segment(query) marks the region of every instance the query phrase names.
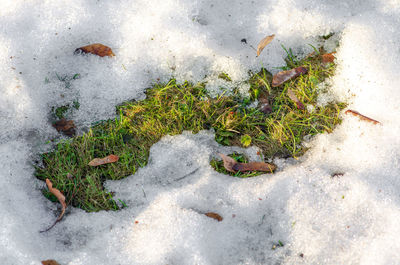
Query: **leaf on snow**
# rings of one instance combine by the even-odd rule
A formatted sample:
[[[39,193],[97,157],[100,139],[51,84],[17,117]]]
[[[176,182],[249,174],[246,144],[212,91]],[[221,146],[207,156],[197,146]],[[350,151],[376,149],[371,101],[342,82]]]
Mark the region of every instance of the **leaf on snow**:
[[[268,172],[272,173],[276,168],[277,167],[273,164],[264,162],[256,162],[242,163],[238,162],[234,159],[231,157],[227,156],[223,154],[219,154],[223,161],[225,169],[230,172],[235,173],[238,171],[244,172],[249,171],[259,171]]]
[[[96,44],[93,44],[85,46],[78,48],[75,50],[75,54],[81,53],[89,53],[97,55],[101,57],[108,56],[110,57],[115,56],[115,55],[110,48],[104,45],[99,43],[94,43]]]
[[[117,162],[119,159],[120,158],[116,155],[110,154],[112,155],[107,156],[103,158],[95,158],[87,164],[90,166],[97,166],[105,164]]]
[[[380,122],[376,120],[375,120],[363,115],[356,111],[352,110],[348,110],[344,113],[347,114],[351,114],[351,115],[359,117],[359,119],[365,121],[370,122],[374,124],[380,124]]]
[[[205,213],[205,215],[218,221],[219,222],[223,220],[223,219],[219,214],[212,212],[207,212],[209,213]]]
[[[323,54],[322,57],[322,63],[324,64],[333,63],[335,58],[334,54],[337,52],[333,52],[331,53]]]
[[[67,206],[65,201],[65,197],[58,189],[54,188],[52,183],[47,177],[46,179],[46,183],[50,192],[57,198],[62,206],[62,210],[61,213],[54,223],[54,224],[45,230],[39,232],[44,232],[48,231],[55,226],[55,224],[61,220],[65,212]]]
[[[289,88],[287,92],[288,95],[290,99],[294,101],[296,104],[298,109],[304,109],[304,105],[301,102],[297,97],[294,92],[294,91]]]
[[[262,51],[265,47],[267,45],[274,39],[275,35],[276,34],[271,34],[273,35],[267,36],[260,41],[257,48],[257,57],[259,56]]]
[[[64,118],[63,118],[60,120],[55,122],[52,126],[59,132],[61,132],[68,136],[74,136],[76,132],[75,129],[76,127],[73,120],[67,120]]]
[[[44,265],[60,265],[57,261],[53,260],[45,260],[40,262]]]
[[[272,85],[274,87],[280,86],[282,84],[287,81],[297,77],[298,76],[304,74],[305,74],[309,71],[304,67],[297,67],[290,70],[284,71],[279,72],[273,76]]]

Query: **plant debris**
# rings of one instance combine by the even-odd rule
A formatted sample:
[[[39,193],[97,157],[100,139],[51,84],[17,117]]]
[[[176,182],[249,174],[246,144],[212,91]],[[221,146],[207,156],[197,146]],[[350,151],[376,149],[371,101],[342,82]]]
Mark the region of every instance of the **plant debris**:
[[[42,265],[60,265],[58,262],[52,259],[51,260],[47,260],[41,261]]]
[[[254,162],[242,163],[238,162],[234,159],[231,157],[227,156],[223,154],[219,154],[223,161],[225,169],[230,172],[235,173],[238,171],[244,172],[249,171],[260,171],[273,173],[273,172],[276,168],[277,167],[273,164],[264,162]]]
[[[259,108],[263,113],[268,114],[272,112],[272,108],[269,102],[268,95],[267,93],[263,93],[263,95],[258,99],[259,103]]]
[[[272,87],[276,87],[281,85],[282,84],[287,81],[295,78],[300,75],[305,74],[309,71],[304,67],[300,66],[302,67],[297,67],[290,70],[284,71],[279,72],[273,76],[272,85]]]
[[[297,97],[292,89],[289,88],[287,92],[288,95],[291,100],[293,100],[296,104],[298,109],[302,109],[302,110],[304,109],[304,105],[301,102]]]
[[[195,134],[202,130],[215,129],[215,141],[222,145],[243,146],[252,145],[259,148],[260,155],[266,159],[277,157],[298,157],[308,150],[301,143],[305,136],[325,132],[331,132],[341,120],[340,111],[347,105],[338,101],[324,106],[317,106],[318,92],[315,88],[318,82],[323,82],[325,78],[333,75],[335,68],[334,64],[323,66],[319,55],[299,60],[291,55],[291,60],[285,69],[290,69],[301,66],[309,70],[308,74],[286,83],[284,88],[271,86],[272,76],[266,69],[252,75],[249,80],[249,95],[245,97],[239,93],[239,89],[234,89],[232,95],[224,95],[214,98],[209,95],[204,82],[195,84],[188,82],[179,84],[174,78],[166,83],[156,83],[146,91],[146,99],[139,101],[129,101],[117,107],[120,114],[119,118],[99,122],[84,134],[56,144],[53,151],[42,154],[42,166],[36,167],[35,176],[41,180],[49,179],[61,187],[69,205],[91,212],[103,210],[118,210],[123,207],[103,185],[105,180],[117,180],[136,173],[139,168],[143,167],[148,163],[150,148],[164,136],[181,134],[184,130],[191,131]],[[240,164],[233,166],[232,172],[226,170],[220,157],[210,160],[210,165],[219,173],[241,178],[253,177],[266,173],[261,171],[241,171],[250,169]],[[119,155],[119,162],[101,166],[88,166],[88,162],[96,158],[104,158],[111,154]],[[314,111],[310,112],[298,109],[286,93],[289,88],[294,91],[304,105],[316,106]],[[237,154],[232,157],[241,164],[251,162],[244,156]],[[255,106],[256,100],[265,107],[264,112]],[[248,163],[252,166],[261,166],[256,164]],[[268,173],[272,168],[266,167]],[[227,80],[229,75],[224,74]]]
[[[219,222],[220,222],[224,219],[218,214],[213,212],[212,212],[205,213],[206,216],[214,219],[218,221]]]
[[[380,124],[380,122],[378,121],[363,115],[356,111],[352,110],[348,110],[344,113],[346,114],[350,114],[357,117],[361,120],[373,123],[374,124]]]
[[[272,34],[272,35],[267,36],[260,41],[257,48],[257,57],[258,57],[265,47],[267,45],[274,39],[275,35],[276,34]]]
[[[333,63],[335,58],[334,54],[337,52],[333,52],[331,53],[323,54],[322,57],[322,63],[324,64]]]
[[[50,227],[45,230],[39,232],[46,232],[48,231],[55,226],[57,222],[59,222],[62,218],[65,212],[67,206],[65,201],[65,197],[58,189],[54,188],[52,182],[48,179],[46,179],[46,183],[50,192],[57,198],[62,206],[62,210],[59,216],[54,223]]]
[[[89,53],[97,55],[101,57],[107,56],[112,57],[116,55],[112,52],[112,49],[104,45],[99,43],[94,43],[96,44],[93,44],[81,47],[76,49],[74,53],[76,54],[83,53]]]
[[[75,135],[76,133],[75,129],[76,127],[73,120],[67,120],[64,118],[63,118],[60,120],[55,122],[52,126],[59,132],[61,132],[66,135],[71,137]]]
[[[95,158],[87,164],[90,166],[97,166],[105,164],[117,162],[119,159],[120,158],[116,155],[110,154],[112,155],[107,156],[103,158]]]

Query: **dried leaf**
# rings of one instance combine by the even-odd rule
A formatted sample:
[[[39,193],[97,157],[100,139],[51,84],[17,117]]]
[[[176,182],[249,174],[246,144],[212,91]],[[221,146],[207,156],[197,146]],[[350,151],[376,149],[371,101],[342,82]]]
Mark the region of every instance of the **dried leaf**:
[[[323,54],[322,57],[322,63],[324,64],[333,63],[335,58],[334,54],[337,52],[333,52],[331,53]]]
[[[97,166],[105,164],[117,162],[119,159],[119,157],[115,155],[112,154],[103,158],[95,158],[87,164],[90,166]]]
[[[262,51],[265,47],[267,45],[274,39],[275,35],[276,34],[271,34],[273,35],[267,36],[260,41],[257,48],[257,57],[259,56]]]
[[[268,172],[272,173],[276,168],[276,166],[272,164],[264,162],[251,162],[247,163],[238,163],[233,166],[233,170],[238,171],[244,172],[249,171],[259,171]]]
[[[62,118],[62,119],[56,122],[52,125],[58,132],[61,132],[68,136],[74,136],[76,132],[75,129],[76,127],[73,121],[74,120],[67,120],[64,118]]]
[[[259,102],[259,108],[263,113],[268,114],[272,112],[272,108],[269,102],[268,95],[267,93],[263,93],[259,98],[258,100]]]
[[[53,260],[45,260],[40,262],[44,265],[60,265],[57,261]]]
[[[279,72],[273,76],[272,85],[274,87],[280,86],[280,85],[289,80],[295,78],[300,75],[305,74],[309,71],[304,67],[298,67],[290,70],[284,71]]]
[[[298,109],[304,109],[304,105],[301,102],[297,97],[294,92],[294,91],[289,88],[287,92],[290,99],[294,101],[296,104]]]
[[[268,163],[264,162],[257,162],[241,163],[230,157],[223,154],[219,154],[223,161],[225,169],[230,172],[235,173],[238,171],[244,172],[249,171],[259,171],[268,172],[272,173],[276,168],[277,167],[273,164]]]
[[[108,56],[110,57],[115,56],[115,55],[110,48],[104,45],[99,43],[94,43],[96,44],[93,44],[85,46],[78,48],[75,50],[75,54],[80,53],[89,53],[97,55],[101,57]]]
[[[62,206],[62,210],[61,213],[54,223],[54,224],[45,230],[39,232],[44,232],[48,231],[55,226],[55,224],[61,220],[65,212],[67,206],[65,201],[65,197],[58,189],[54,188],[52,183],[47,177],[46,179],[46,183],[50,192],[57,198]]]
[[[227,171],[234,173],[237,173],[235,172],[237,171],[233,170],[233,166],[238,163],[236,160],[231,157],[227,156],[223,154],[219,154],[223,161],[224,167]]]
[[[359,117],[359,119],[365,121],[370,122],[374,124],[380,124],[380,122],[376,120],[375,120],[363,115],[356,111],[352,110],[348,110],[344,113],[347,114],[351,114],[351,115]]]
[[[205,213],[205,215],[218,221],[219,222],[223,220],[223,219],[219,214],[212,212],[207,212],[209,213]]]

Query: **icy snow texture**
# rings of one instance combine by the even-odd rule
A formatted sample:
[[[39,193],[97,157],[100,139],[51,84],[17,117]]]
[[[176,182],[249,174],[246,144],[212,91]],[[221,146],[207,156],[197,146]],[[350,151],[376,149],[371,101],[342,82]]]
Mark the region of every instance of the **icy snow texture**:
[[[400,199],[399,160],[400,154],[399,123],[400,21],[400,2],[394,0],[322,1],[313,0],[195,1],[191,0],[119,1],[40,1],[2,0],[0,12],[0,152],[2,159],[0,166],[0,264],[40,264],[41,260],[54,258],[62,264],[354,264],[396,264],[400,259]],[[44,198],[39,190],[44,184],[34,178],[30,161],[35,154],[47,148],[44,143],[57,134],[50,124],[50,109],[78,100],[82,106],[71,116],[81,129],[98,120],[114,117],[114,105],[129,99],[142,99],[146,88],[158,80],[167,81],[172,75],[179,80],[201,81],[205,78],[216,84],[218,73],[225,72],[237,83],[247,79],[249,70],[256,71],[263,66],[276,73],[274,67],[283,65],[284,52],[280,45],[293,48],[296,53],[303,54],[313,49],[306,44],[319,45],[315,36],[336,32],[340,45],[337,55],[338,71],[332,79],[331,96],[349,101],[351,108],[380,121],[383,125],[373,125],[343,114],[344,122],[333,133],[319,136],[309,143],[313,147],[299,162],[278,160],[279,173],[248,179],[237,179],[213,172],[208,161],[218,153],[231,150],[216,145],[211,131],[164,138],[151,149],[150,162],[147,166],[125,180],[107,183],[107,188],[116,192],[116,196],[130,206],[118,212],[89,213],[69,208],[63,220],[47,233],[38,233],[58,216],[57,206]],[[93,56],[74,56],[73,51],[78,47],[97,42],[110,46],[116,55],[113,59]],[[257,59],[253,49],[261,38],[274,33],[276,37]],[[207,211],[218,212],[224,219],[221,223],[203,215]],[[256,150],[248,149],[249,154],[256,158]],[[79,79],[70,79],[77,73],[81,74]],[[280,240],[284,245],[273,250]],[[332,49],[332,43],[327,43],[327,50]],[[240,42],[245,37],[247,44]]]

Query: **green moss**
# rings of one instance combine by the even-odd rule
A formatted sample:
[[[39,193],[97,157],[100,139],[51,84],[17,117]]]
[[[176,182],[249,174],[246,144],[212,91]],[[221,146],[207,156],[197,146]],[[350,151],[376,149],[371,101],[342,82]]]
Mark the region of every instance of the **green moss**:
[[[79,101],[76,100],[69,104],[68,104],[58,107],[52,107],[51,109],[51,113],[54,118],[60,119],[65,118],[69,115],[75,110],[77,110],[80,108],[80,104]]]
[[[69,105],[63,105],[65,106],[61,106],[54,109],[53,107],[53,109],[54,115],[59,119],[65,118],[65,116],[69,109],[70,108]]]
[[[69,204],[87,211],[118,210],[117,203],[112,199],[112,194],[103,188],[103,182],[107,179],[117,180],[135,173],[137,169],[147,164],[150,147],[165,135],[181,134],[183,130],[189,130],[195,133],[205,129],[214,129],[216,142],[225,145],[246,146],[250,143],[259,147],[264,158],[271,158],[277,156],[301,156],[306,150],[301,144],[303,136],[332,131],[335,126],[340,123],[339,112],[345,107],[345,103],[332,103],[322,107],[316,104],[318,93],[317,84],[334,73],[334,65],[322,66],[319,54],[300,61],[293,57],[288,61],[290,66],[302,65],[308,69],[308,73],[279,87],[271,87],[271,74],[265,69],[249,78],[250,90],[250,98],[241,98],[237,92],[230,96],[209,97],[203,83],[193,84],[186,82],[178,85],[174,79],[165,84],[156,84],[146,92],[147,96],[145,100],[138,102],[128,102],[117,107],[118,117],[113,120],[103,121],[94,126],[85,134],[59,143],[52,152],[42,154],[43,167],[36,167],[36,176],[44,181],[48,177],[55,187],[64,193]],[[257,108],[249,107],[252,102],[261,96],[267,97],[271,104],[272,112],[265,114]],[[86,165],[94,158],[100,158],[111,154],[117,155],[121,158],[115,163],[92,167]],[[303,104],[313,106],[313,111],[298,109],[287,95],[287,88],[291,88]],[[221,162],[215,161],[211,164],[219,171],[221,167]],[[250,173],[247,177],[257,175],[257,173]],[[288,54],[292,54],[289,49]]]

